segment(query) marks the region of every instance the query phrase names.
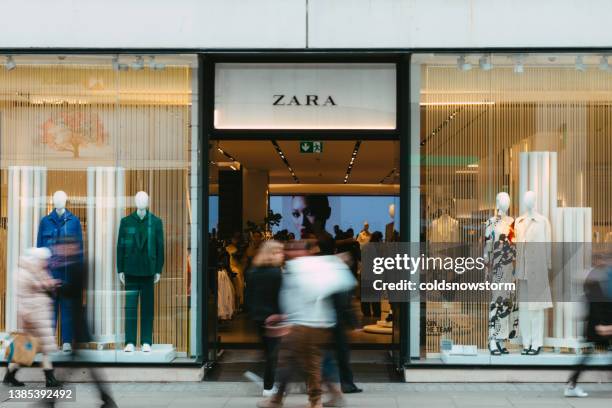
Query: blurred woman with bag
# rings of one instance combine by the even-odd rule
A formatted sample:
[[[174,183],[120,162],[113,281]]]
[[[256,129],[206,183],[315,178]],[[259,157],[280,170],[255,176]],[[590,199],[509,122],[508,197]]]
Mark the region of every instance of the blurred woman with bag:
[[[49,354],[57,350],[53,327],[53,302],[52,297],[60,282],[51,277],[47,269],[48,261],[52,254],[48,248],[29,248],[20,259],[17,273],[18,291],[18,319],[22,332],[36,339],[39,351],[43,354],[42,365],[45,376],[46,387],[58,387],[62,384],[55,378],[52,364]],[[19,365],[13,362],[9,364],[3,383],[13,386],[24,386],[23,382],[17,380],[16,375]]]

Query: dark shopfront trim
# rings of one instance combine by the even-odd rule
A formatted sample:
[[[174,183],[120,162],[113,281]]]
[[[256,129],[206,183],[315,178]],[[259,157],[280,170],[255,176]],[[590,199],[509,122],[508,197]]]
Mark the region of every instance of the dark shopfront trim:
[[[204,257],[207,253],[208,243],[208,144],[211,139],[232,139],[257,140],[263,137],[293,140],[319,137],[324,140],[400,140],[400,157],[410,157],[410,57],[416,53],[461,54],[503,53],[609,53],[612,47],[608,47],[468,48],[458,48],[354,49],[350,48],[328,49],[215,49],[193,48],[157,49],[149,48],[132,49],[122,48],[0,48],[0,55],[132,55],[146,54],[161,55],[193,54],[197,57],[199,99],[198,108],[199,127],[198,131],[199,147],[198,158],[201,165],[199,169],[200,228],[198,232],[200,243],[198,255],[198,307],[200,311],[197,322],[200,326],[200,340],[196,347],[198,357],[194,362],[166,363],[138,363],[56,362],[56,366],[123,367],[201,367],[213,363],[219,344],[215,324],[209,328],[211,307],[208,294],[216,292],[215,280],[211,279]],[[397,75],[396,82],[396,130],[390,130],[246,130],[214,130],[214,66],[216,62],[353,63],[374,63],[378,62],[395,63]],[[400,309],[400,324],[399,341],[393,352],[398,354],[395,361],[399,366],[429,369],[524,369],[534,370],[569,369],[573,366],[532,366],[420,364],[410,359],[409,304],[401,304]],[[403,237],[410,233],[410,164],[405,160],[400,160],[400,230],[406,232]],[[597,365],[588,369],[598,370]]]

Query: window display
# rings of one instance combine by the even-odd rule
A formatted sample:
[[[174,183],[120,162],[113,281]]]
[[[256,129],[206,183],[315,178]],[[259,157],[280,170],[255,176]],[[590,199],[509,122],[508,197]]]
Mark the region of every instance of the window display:
[[[17,68],[11,71],[0,70],[0,323],[1,333],[21,329],[18,277],[18,260],[33,247],[47,247],[52,253],[46,273],[58,283],[51,296],[50,322],[56,327],[58,352],[50,353],[50,360],[137,363],[160,363],[194,361],[200,350],[197,313],[199,276],[198,225],[198,144],[194,105],[197,93],[194,56],[150,56],[157,64],[138,69],[128,62],[139,57],[130,55],[108,56],[14,56]],[[84,316],[76,317],[72,309],[73,298],[83,299]],[[83,337],[76,328],[86,324],[91,334]],[[82,293],[75,295],[69,292],[79,286]]]
[[[437,361],[443,364],[556,365],[575,364],[582,352],[593,345],[584,341],[584,285],[587,275],[611,252],[607,236],[612,236],[612,214],[608,204],[612,194],[612,143],[609,137],[612,112],[609,97],[612,86],[609,74],[597,68],[598,55],[582,55],[588,70],[576,70],[575,55],[520,55],[521,69],[516,69],[517,55],[486,55],[493,65],[486,70],[474,63],[483,55],[422,55],[414,55],[411,67],[412,83],[417,85],[412,95],[412,126],[412,154],[420,159],[411,164],[411,175],[420,180],[420,194],[411,196],[412,217],[421,219],[419,230],[414,229],[410,237],[412,242],[446,243],[482,248],[490,282],[516,283],[516,291],[479,291],[458,294],[455,299],[430,299],[420,305],[411,303],[411,317],[420,323],[411,322],[411,357],[416,361]],[[591,364],[605,364],[605,349],[599,347]],[[457,65],[458,57],[466,63]]]

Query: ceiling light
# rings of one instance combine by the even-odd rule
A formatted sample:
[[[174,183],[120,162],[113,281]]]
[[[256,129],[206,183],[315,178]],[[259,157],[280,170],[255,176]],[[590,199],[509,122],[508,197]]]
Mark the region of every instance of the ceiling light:
[[[576,58],[575,65],[575,69],[580,72],[585,72],[587,69],[585,63],[584,65],[583,57],[581,56],[577,56]]]
[[[599,65],[599,69],[606,72],[609,71],[610,66],[609,68],[608,57],[606,56],[601,56],[601,57]]]
[[[9,56],[6,58],[6,62],[5,66],[6,70],[10,71],[15,69],[16,68],[16,64],[12,56]]]
[[[458,57],[457,62],[457,66],[459,70],[464,71],[468,71],[472,69],[472,67],[471,63],[467,62],[465,56],[461,55],[463,56]]]
[[[513,72],[518,74],[522,74],[524,71],[524,67],[523,60],[522,56],[519,55],[514,57],[515,63],[514,62]]]
[[[138,56],[135,61],[131,66],[133,70],[142,70],[144,67],[144,60],[142,56]]]
[[[490,60],[490,59],[485,56],[483,56],[479,59],[479,63],[480,69],[482,69],[484,71],[488,71],[492,69],[493,66],[491,61]]]
[[[473,164],[468,164],[467,167],[470,168],[478,168],[479,166],[479,164],[477,163],[471,163]]]

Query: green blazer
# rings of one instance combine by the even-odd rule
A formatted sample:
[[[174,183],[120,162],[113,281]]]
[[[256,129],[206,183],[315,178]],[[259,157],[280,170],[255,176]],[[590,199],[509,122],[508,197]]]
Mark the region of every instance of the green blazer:
[[[162,220],[148,211],[142,221],[135,211],[121,220],[117,248],[117,272],[132,276],[152,276],[156,274],[161,274],[164,262],[164,238]]]

